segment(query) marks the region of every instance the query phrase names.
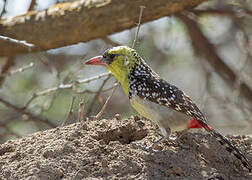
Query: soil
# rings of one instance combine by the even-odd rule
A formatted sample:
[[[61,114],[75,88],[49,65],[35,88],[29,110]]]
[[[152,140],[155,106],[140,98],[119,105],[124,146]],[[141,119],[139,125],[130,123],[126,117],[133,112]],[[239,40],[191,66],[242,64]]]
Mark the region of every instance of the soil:
[[[147,120],[136,116],[128,119],[121,119],[119,115],[112,119],[94,120],[88,120],[83,122],[36,133],[20,139],[12,140],[0,145],[0,179],[43,179],[115,179],[184,179],[188,180],[207,179],[209,180],[252,179],[252,173],[249,173],[235,157],[229,153],[211,136],[202,132],[192,133],[189,132],[181,138],[179,142],[167,140],[156,147],[157,151],[152,153],[143,150],[134,143],[149,145],[160,137],[157,127]],[[248,136],[228,136],[228,139],[236,145],[241,151],[245,153],[250,162],[252,162],[252,138]]]

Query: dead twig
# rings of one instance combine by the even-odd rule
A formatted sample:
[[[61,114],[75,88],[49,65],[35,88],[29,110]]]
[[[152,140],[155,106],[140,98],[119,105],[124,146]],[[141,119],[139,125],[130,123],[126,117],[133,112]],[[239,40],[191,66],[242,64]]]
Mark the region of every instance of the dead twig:
[[[55,74],[56,74],[56,76],[59,80],[59,73],[53,63],[48,59],[47,54],[46,52],[38,52],[40,53],[35,53],[32,55],[36,57],[35,58],[41,62],[46,68],[46,71],[47,69],[50,73]]]
[[[4,0],[3,8],[1,14],[0,12],[0,17],[2,17],[5,12],[6,14],[6,0]]]
[[[83,121],[84,115],[83,117],[85,103],[84,102],[84,97],[83,97],[80,102],[79,104],[78,117],[78,121],[81,122]]]
[[[146,7],[144,6],[140,6],[140,11],[139,18],[137,26],[137,30],[136,31],[134,40],[132,46],[133,50],[135,47],[136,43],[140,29],[142,16],[143,12],[143,9]]]
[[[29,64],[14,70],[11,71],[6,75],[11,76],[17,73],[24,72],[24,71],[29,69],[33,67],[34,67],[34,63],[33,62],[29,63]]]
[[[4,81],[7,76],[11,76],[17,73],[23,72],[28,69],[32,68],[34,65],[34,63],[30,63],[29,65],[26,65],[20,68],[14,70],[8,71],[14,64],[15,66],[15,63],[13,59],[12,58],[8,58],[7,61],[2,70],[2,73],[0,75],[0,87],[1,87]]]
[[[202,9],[204,10],[200,9],[194,9],[189,11],[192,12],[196,15],[208,14],[217,15],[225,15],[232,16],[236,13],[232,10],[226,9],[216,9],[211,8],[207,9]]]
[[[43,96],[53,93],[57,92],[59,90],[63,89],[67,89],[71,90],[74,89],[75,85],[77,84],[81,84],[88,83],[95,80],[100,79],[107,76],[111,74],[112,73],[103,73],[103,74],[93,77],[81,80],[77,80],[73,83],[67,84],[61,84],[58,86],[50,88],[44,90],[33,94],[31,98],[26,102],[25,107],[28,107],[33,100],[37,97],[39,96]]]
[[[36,5],[36,0],[32,0],[29,7],[28,11],[30,11],[34,10],[34,9]]]
[[[57,87],[50,88],[43,91],[38,92],[33,94],[31,98],[26,102],[25,107],[28,107],[34,99],[38,97],[39,96],[44,96],[48,95],[52,93],[54,93],[61,89],[70,89],[70,91],[73,87],[73,84],[62,84]]]
[[[95,95],[87,111],[85,116],[87,117],[90,116],[90,115],[92,112],[93,107],[96,101],[97,97],[99,97],[104,87],[107,82],[111,77],[111,74],[109,75],[108,76],[103,82],[101,86]]]
[[[115,87],[113,89],[110,95],[107,99],[99,113],[94,117],[94,120],[96,120],[100,118],[100,117],[104,112],[110,99],[113,95],[115,91],[119,85],[119,83],[117,83]]]
[[[100,79],[107,76],[111,74],[109,71],[108,73],[104,73],[90,78],[81,80],[77,80],[76,83],[79,84],[89,83],[89,82]]]
[[[68,114],[65,119],[62,123],[61,126],[64,126],[66,124],[67,120],[71,118],[73,115],[73,108],[74,102],[76,97],[74,96],[72,96],[72,98],[69,110]]]
[[[0,34],[0,39],[4,41],[9,42],[22,47],[27,48],[30,53],[35,46],[34,44],[28,43],[27,42],[23,40],[24,41],[15,39],[9,37],[1,36]]]

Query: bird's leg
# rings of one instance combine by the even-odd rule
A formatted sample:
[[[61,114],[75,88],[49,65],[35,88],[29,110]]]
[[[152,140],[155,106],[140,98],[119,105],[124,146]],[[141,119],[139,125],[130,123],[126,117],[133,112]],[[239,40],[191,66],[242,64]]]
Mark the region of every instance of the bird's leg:
[[[169,137],[169,141],[170,140],[177,143],[181,148],[185,149],[189,149],[189,146],[182,143],[180,141],[183,135],[184,136],[185,135],[188,130],[189,129],[184,129],[184,131],[183,129],[177,137]]]
[[[159,152],[159,150],[154,150],[153,147],[154,147],[158,144],[162,142],[166,139],[167,139],[168,136],[165,136],[161,135],[162,137],[153,143],[153,144],[149,146],[145,146],[140,144],[134,143],[133,144],[145,151],[150,152]]]
[[[154,147],[160,143],[167,139],[168,136],[165,136],[161,135],[162,137],[156,141],[151,145],[145,148],[149,151],[156,151],[158,150],[153,150],[153,146]]]
[[[169,128],[164,128],[159,126],[161,133],[161,135],[162,137],[156,141],[151,145],[150,146],[146,146],[139,144],[134,143],[134,145],[135,145],[145,151],[150,152],[159,152],[159,150],[154,150],[153,147],[154,147],[158,144],[162,142],[169,137],[169,136],[171,132],[170,128],[168,127]]]
[[[184,129],[184,131],[183,129],[178,137],[180,140],[182,137],[183,136],[187,133],[188,129]]]
[[[159,150],[155,150],[153,149],[154,147],[168,138],[170,141],[175,143],[180,147],[184,149],[189,149],[189,146],[184,144],[180,142],[181,137],[186,134],[186,133],[188,129],[186,129],[180,132],[180,134],[176,137],[170,137],[171,131],[169,127],[163,127],[159,126],[160,130],[160,132],[161,138],[154,142],[152,145],[148,146],[140,145],[142,144],[132,143],[135,145],[139,148],[140,148],[145,151],[150,152],[159,152]]]

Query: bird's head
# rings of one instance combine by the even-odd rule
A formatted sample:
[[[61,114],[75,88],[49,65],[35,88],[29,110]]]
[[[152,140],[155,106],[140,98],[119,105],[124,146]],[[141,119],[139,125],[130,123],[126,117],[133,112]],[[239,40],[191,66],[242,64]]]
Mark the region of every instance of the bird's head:
[[[119,71],[124,71],[128,72],[133,66],[134,68],[135,63],[137,63],[137,58],[135,57],[137,54],[135,50],[126,46],[118,46],[106,50],[103,54],[102,56],[97,56],[90,59],[85,62],[85,64],[92,65],[102,65],[104,66],[114,74],[115,72],[116,71],[121,70]]]
[[[104,52],[102,56],[97,56],[90,59],[85,62],[85,64],[92,65],[100,65],[104,66],[119,80],[122,85],[124,90],[125,90],[126,94],[128,93],[129,83],[129,77],[128,76],[131,70],[135,65],[140,63],[141,60],[135,50],[126,46],[118,46],[109,49]]]

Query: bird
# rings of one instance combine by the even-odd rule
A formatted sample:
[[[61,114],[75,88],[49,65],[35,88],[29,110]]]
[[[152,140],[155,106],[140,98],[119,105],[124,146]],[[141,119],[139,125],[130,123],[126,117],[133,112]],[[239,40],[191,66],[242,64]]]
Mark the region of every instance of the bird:
[[[125,93],[128,97],[131,105],[140,115],[154,122],[159,128],[162,137],[156,141],[150,146],[145,149],[151,150],[153,147],[162,142],[169,137],[172,132],[185,132],[189,129],[196,128],[204,128],[211,135],[216,138],[218,142],[226,148],[226,150],[239,159],[245,168],[247,168],[251,173],[251,165],[245,155],[241,153],[239,149],[235,147],[232,143],[209,125],[206,118],[197,106],[191,99],[190,97],[177,87],[167,82],[163,79],[153,70],[151,68],[137,52],[136,50],[127,46],[118,46],[107,49],[101,56],[94,57],[84,62],[84,64],[105,66],[115,77],[120,83]]]

